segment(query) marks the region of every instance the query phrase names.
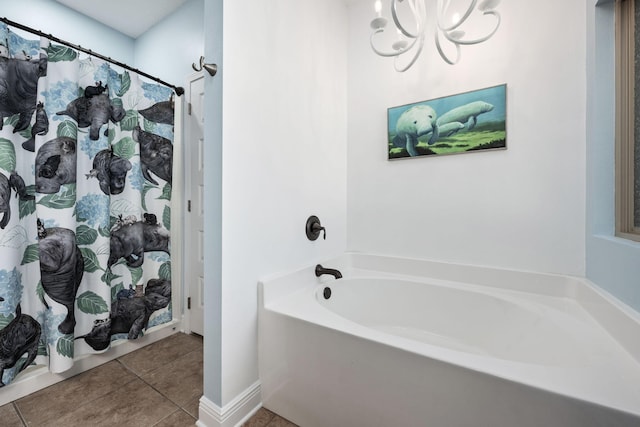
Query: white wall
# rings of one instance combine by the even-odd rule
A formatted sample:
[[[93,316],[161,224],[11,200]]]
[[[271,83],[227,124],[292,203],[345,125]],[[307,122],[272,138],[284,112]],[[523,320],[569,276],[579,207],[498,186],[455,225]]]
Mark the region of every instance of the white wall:
[[[222,140],[222,261],[221,402],[214,402],[223,406],[257,381],[257,282],[263,276],[303,267],[343,252],[346,247],[346,129],[347,125],[346,86],[347,58],[347,13],[342,1],[308,0],[224,1],[223,65],[224,69]],[[327,240],[308,241],[304,232],[305,221],[310,214],[317,214],[327,229]]]
[[[462,47],[462,58],[457,66],[449,66],[440,59],[431,40],[427,39],[422,58],[406,73],[395,73],[391,60],[373,54],[369,45],[369,22],[373,16],[372,1],[355,2],[350,9],[348,108],[348,249],[358,251],[529,270],[583,275],[585,271],[585,9],[582,0],[557,1],[543,0],[535,2],[502,2],[500,8],[503,18],[501,27],[493,39],[482,45]],[[507,150],[393,161],[386,160],[386,108],[496,85],[507,83]]]
[[[0,0],[0,15],[16,22],[33,28],[91,50],[124,63],[133,64],[134,58],[134,40],[129,37],[102,24],[61,4],[51,0],[32,0],[26,1]]]
[[[222,165],[212,161],[208,177],[222,180],[222,195],[207,193],[213,207],[223,205],[221,224],[214,217],[208,244],[213,264],[222,257],[222,273],[208,263],[208,313],[205,346],[205,395],[223,407],[256,381],[256,280],[263,276],[308,265],[345,249],[350,250],[546,272],[586,275],[638,310],[640,294],[637,287],[639,246],[611,238],[611,123],[600,121],[612,108],[598,96],[608,89],[610,58],[593,54],[603,46],[594,42],[593,0],[502,2],[503,26],[493,39],[482,46],[464,47],[461,63],[453,68],[442,62],[431,45],[412,70],[398,75],[388,60],[373,55],[368,44],[372,1],[349,0],[346,19],[340,2],[286,0],[242,3],[218,0],[215,7],[224,8],[224,59],[215,94],[223,94],[223,107],[207,100],[222,119],[222,129],[207,125],[216,142],[209,155],[222,150]],[[386,108],[475,89],[507,83],[507,150],[389,162],[386,158]],[[329,232],[329,241],[308,243],[301,232],[304,219],[311,212],[320,215]],[[211,42],[220,28],[207,30],[207,43]],[[222,234],[221,246],[216,242],[218,225]]]
[[[207,304],[222,305],[222,316],[210,315],[206,335],[221,342],[207,342],[205,352],[205,396],[223,407],[256,382],[256,283],[261,277],[309,265],[347,249],[351,250],[531,270],[583,275],[585,270],[585,46],[584,42],[585,12],[579,0],[559,3],[545,0],[534,5],[502,3],[503,25],[496,37],[486,45],[464,48],[462,62],[453,68],[441,62],[431,45],[415,68],[404,74],[395,73],[390,62],[373,54],[368,44],[372,2],[352,0],[346,10],[340,1],[301,0],[253,1],[249,3],[224,2],[222,81],[222,248],[208,238],[210,254],[222,253],[222,278],[209,276]],[[508,150],[390,162],[386,160],[386,108],[503,83],[508,83]],[[308,242],[303,233],[304,221],[309,214],[318,214],[328,229],[328,241]],[[562,35],[531,26],[530,22],[544,22],[544,28],[562,28]]]

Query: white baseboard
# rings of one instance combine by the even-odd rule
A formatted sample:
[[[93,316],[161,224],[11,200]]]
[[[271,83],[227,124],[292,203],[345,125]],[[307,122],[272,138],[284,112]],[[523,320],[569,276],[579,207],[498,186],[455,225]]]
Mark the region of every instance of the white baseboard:
[[[235,427],[239,426],[250,418],[261,406],[261,389],[259,380],[234,399],[228,404],[221,408],[210,400],[204,396],[200,399],[199,410],[199,419],[196,424],[199,427]]]

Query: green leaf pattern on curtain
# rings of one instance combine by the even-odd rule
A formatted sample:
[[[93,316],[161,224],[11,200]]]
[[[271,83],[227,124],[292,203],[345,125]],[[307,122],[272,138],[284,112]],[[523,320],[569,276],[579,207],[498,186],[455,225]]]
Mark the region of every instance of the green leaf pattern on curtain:
[[[41,40],[25,40],[0,23],[0,341],[21,326],[11,320],[19,316],[31,326],[18,331],[28,344],[0,362],[0,386],[8,384],[28,365],[47,365],[52,372],[61,372],[72,367],[74,357],[107,350],[112,340],[141,337],[147,329],[172,320],[170,235],[171,223],[171,177],[173,121],[166,119],[168,106],[173,110],[171,89],[144,82],[136,74],[118,70],[97,58],[83,58],[73,49]]]

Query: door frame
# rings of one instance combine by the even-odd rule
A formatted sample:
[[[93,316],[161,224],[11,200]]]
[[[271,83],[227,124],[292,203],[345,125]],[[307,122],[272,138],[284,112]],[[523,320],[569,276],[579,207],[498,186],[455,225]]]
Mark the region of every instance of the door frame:
[[[181,260],[181,282],[182,296],[181,300],[182,314],[182,328],[185,333],[192,333],[190,313],[188,309],[188,298],[192,297],[190,286],[187,282],[187,275],[188,261],[194,252],[194,246],[189,244],[186,222],[189,215],[188,208],[188,200],[193,200],[193,189],[191,181],[191,174],[187,173],[191,165],[189,163],[192,156],[192,150],[196,149],[195,145],[185,143],[191,138],[189,125],[187,125],[188,105],[191,98],[191,84],[195,81],[205,77],[203,70],[190,74],[187,78],[185,86],[185,92],[182,103],[183,107],[182,113],[184,142],[181,152],[182,157],[181,162],[183,180],[180,209],[181,217],[181,234],[180,238],[182,259]]]
[[[184,101],[183,97],[174,96],[174,131],[172,175],[173,173],[171,201],[171,228],[170,232],[171,280],[172,287],[171,304],[173,325],[171,329],[179,331],[183,329],[184,313],[183,302],[184,287],[183,283],[184,271],[183,263],[184,257],[182,238],[184,227],[182,208],[184,204],[182,192],[174,190],[184,187],[183,149],[184,143]]]

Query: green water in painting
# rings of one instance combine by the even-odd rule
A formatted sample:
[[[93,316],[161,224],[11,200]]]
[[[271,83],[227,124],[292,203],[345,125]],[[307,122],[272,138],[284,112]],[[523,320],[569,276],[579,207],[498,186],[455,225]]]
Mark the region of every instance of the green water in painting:
[[[417,150],[420,155],[438,155],[455,154],[486,149],[495,149],[506,148],[506,134],[504,122],[492,122],[488,123],[480,124],[471,131],[463,131],[448,137],[441,137],[431,146],[427,145],[428,136],[419,139]],[[396,134],[389,134],[389,158],[409,157],[405,148],[394,147],[392,141]]]

